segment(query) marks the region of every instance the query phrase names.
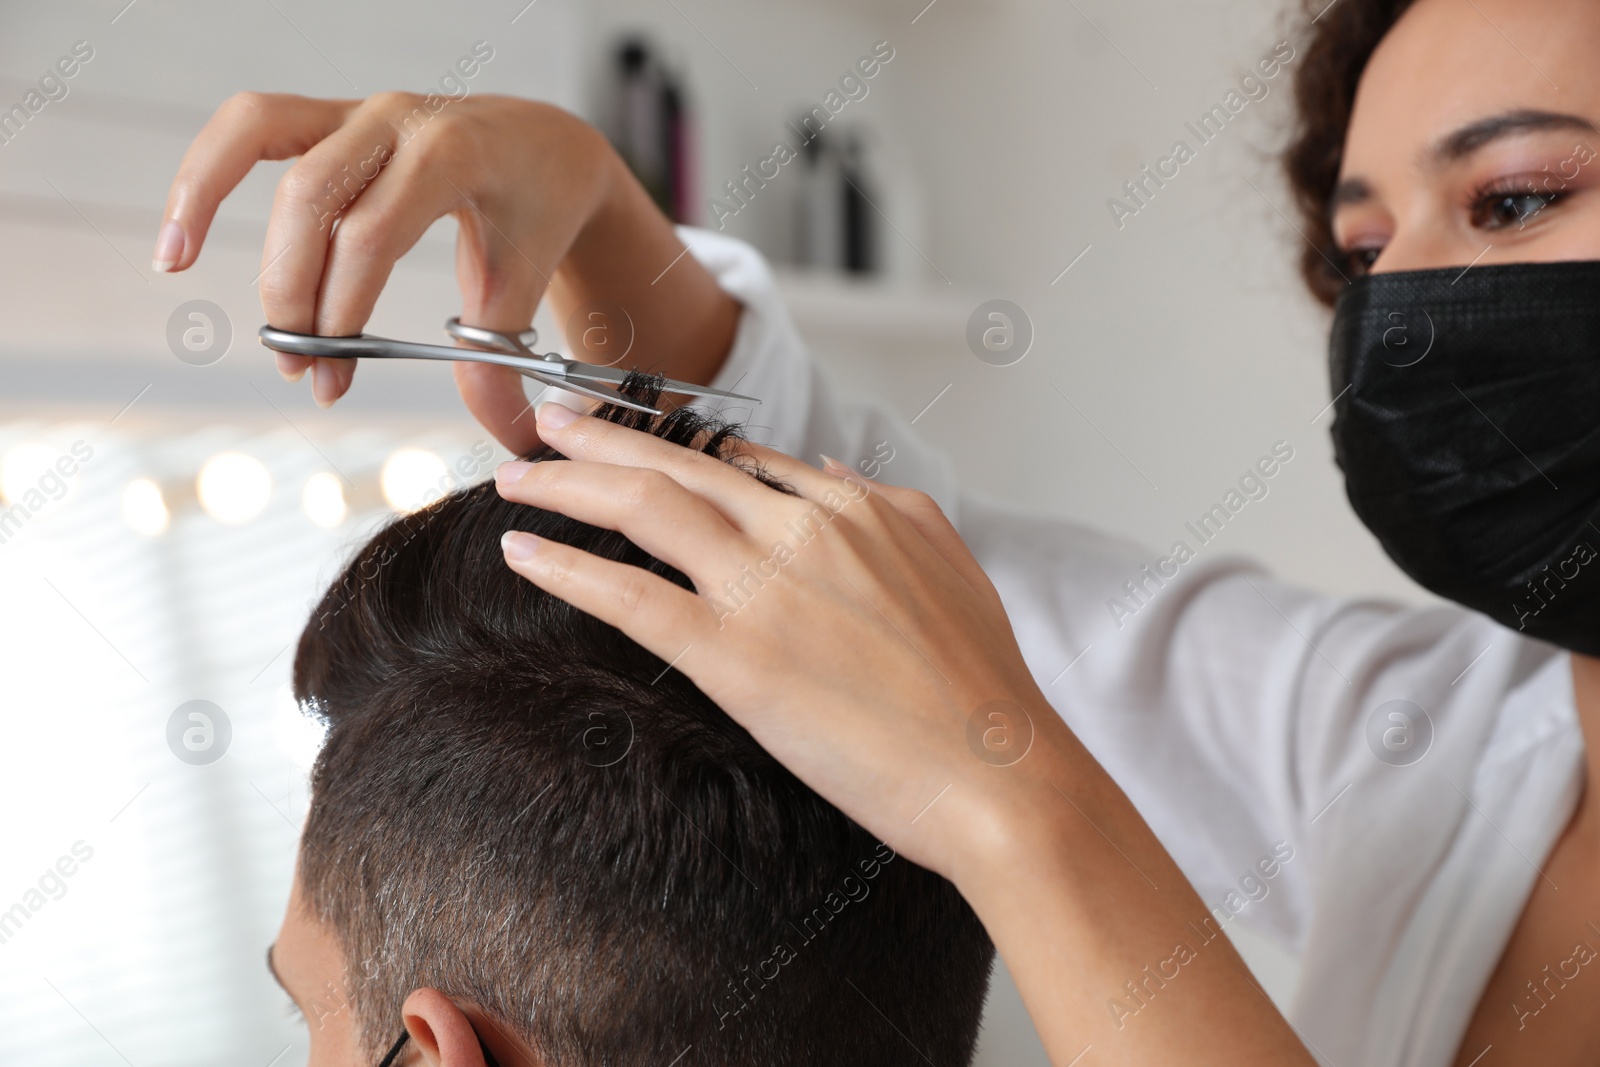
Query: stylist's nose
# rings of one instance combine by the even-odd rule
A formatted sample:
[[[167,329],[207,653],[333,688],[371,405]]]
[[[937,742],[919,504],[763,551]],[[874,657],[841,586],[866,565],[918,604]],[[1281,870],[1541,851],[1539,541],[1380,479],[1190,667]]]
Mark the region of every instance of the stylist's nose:
[[[1370,273],[1386,273],[1468,265],[1484,252],[1484,244],[1466,242],[1454,235],[1442,220],[1431,217],[1430,213],[1402,220],[1372,265]]]

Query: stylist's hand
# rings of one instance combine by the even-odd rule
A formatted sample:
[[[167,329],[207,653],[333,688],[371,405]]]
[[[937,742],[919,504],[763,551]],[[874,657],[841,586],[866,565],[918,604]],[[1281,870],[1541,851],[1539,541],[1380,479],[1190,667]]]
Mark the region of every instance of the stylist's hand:
[[[504,548],[509,566],[538,586],[618,628],[688,676],[778,760],[835,806],[909,858],[951,879],[983,921],[1013,976],[1054,1065],[1076,1065],[1092,1046],[1096,1063],[1286,1067],[1312,1062],[1220,931],[1205,937],[1208,910],[1136,810],[1046,703],[1023,660],[997,593],[937,506],[923,494],[871,484],[834,465],[820,471],[765,448],[745,447],[799,498],[773,491],[727,463],[645,434],[546,403],[538,409],[539,434],[570,461],[504,464],[496,474],[501,496],[614,530],[690,577],[694,593],[643,570],[523,533],[507,533]],[[1180,967],[1185,977],[1132,1026],[1106,1006],[1153,967]]]
[[[300,157],[279,182],[261,260],[260,294],[267,322],[285,330],[333,335],[361,332],[394,265],[438,218],[451,214],[459,224],[456,264],[463,322],[509,332],[525,330],[548,289],[561,323],[574,309],[602,302],[623,308],[637,343],[626,365],[645,364],[672,377],[708,382],[731,344],[738,307],[690,256],[666,273],[683,249],[674,231],[602,136],[578,118],[548,104],[484,94],[452,98],[393,92],[358,100],[324,100],[284,94],[242,93],[224,102],[192,143],[172,184],[153,256],[157,270],[183,271],[196,261],[218,206],[258,161]],[[514,454],[537,444],[518,374],[508,368],[457,362],[456,381],[471,412]],[[355,361],[277,355],[279,370],[293,381],[314,363],[312,389],[319,404],[330,405],[350,387]],[[440,326],[450,310],[441,302]]]
[[[822,471],[760,446],[743,446],[800,497],[777,493],[724,461],[552,404],[538,408],[540,435],[564,455],[585,461],[503,465],[498,476],[502,496],[617,531],[692,579],[698,595],[644,571],[527,534],[513,535],[505,548],[512,567],[539,586],[622,630],[685,674],[795,774],[865,827],[920,863],[955,879],[964,858],[960,844],[991,833],[1006,799],[991,794],[1008,779],[970,749],[965,724],[983,706],[998,701],[1005,720],[983,720],[983,729],[1027,731],[1018,718],[1048,709],[1027,670],[996,592],[938,508],[924,495]]]

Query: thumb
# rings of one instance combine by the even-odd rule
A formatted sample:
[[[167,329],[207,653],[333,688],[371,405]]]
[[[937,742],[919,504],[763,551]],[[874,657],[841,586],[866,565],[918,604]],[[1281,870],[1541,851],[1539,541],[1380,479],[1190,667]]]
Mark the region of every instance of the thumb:
[[[505,256],[486,257],[483,242],[463,220],[457,246],[457,278],[463,301],[462,322],[513,334],[527,330],[547,285],[547,278],[530,262],[522,260],[513,250]],[[469,412],[505,447],[515,455],[525,455],[540,444],[532,408],[523,386],[524,378],[511,368],[479,363],[457,362],[453,366],[456,385]],[[491,234],[488,239],[505,245],[505,239]]]
[[[455,382],[465,404],[475,419],[509,451],[517,456],[524,456],[538,447],[541,442],[536,429],[532,405],[523,391],[523,377],[512,369],[479,363],[457,362],[453,366]],[[499,328],[515,330],[502,324]]]

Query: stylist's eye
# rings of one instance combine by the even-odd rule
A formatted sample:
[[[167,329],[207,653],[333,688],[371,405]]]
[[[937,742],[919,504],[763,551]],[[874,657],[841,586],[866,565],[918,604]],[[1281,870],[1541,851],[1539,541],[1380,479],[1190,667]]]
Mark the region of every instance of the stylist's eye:
[[[1514,226],[1520,228],[1526,226],[1544,211],[1562,200],[1565,194],[1558,192],[1537,193],[1523,184],[1518,189],[1489,188],[1474,195],[1471,210],[1471,223],[1479,229],[1496,230]]]
[[[1341,254],[1347,269],[1352,275],[1357,276],[1368,273],[1383,250],[1382,247],[1360,247],[1343,250]]]

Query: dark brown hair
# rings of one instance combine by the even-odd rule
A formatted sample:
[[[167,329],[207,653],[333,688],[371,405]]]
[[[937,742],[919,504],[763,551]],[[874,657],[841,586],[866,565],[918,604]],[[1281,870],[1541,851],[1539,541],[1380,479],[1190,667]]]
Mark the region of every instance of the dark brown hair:
[[[688,579],[615,533],[505,500],[486,482],[459,491],[378,531],[333,585],[301,637],[294,666],[295,694],[329,722],[299,856],[301,891],[316,917],[330,925],[346,955],[348,990],[365,1051],[373,1058],[401,1027],[401,1003],[412,989],[430,986],[478,1005],[553,1066],[662,1067],[692,1048],[683,1065],[960,1066],[971,1059],[994,950],[978,919],[949,882],[895,854],[793,776],[678,671],[618,632],[510,572],[498,544],[503,531],[521,529],[649,570],[688,588]],[[611,407],[604,417],[725,458],[736,431],[684,408],[659,419]],[[652,400],[656,387],[637,376],[624,388]],[[528,458],[548,463],[563,458],[546,449]]]
[[[1283,165],[1308,243],[1301,250],[1301,273],[1313,296],[1331,308],[1347,280],[1331,227],[1330,200],[1338,180],[1348,127],[1360,77],[1377,46],[1414,0],[1334,0],[1306,0],[1307,15],[1321,14],[1310,26],[1311,36],[1294,77],[1296,121],[1292,139],[1284,154]]]

